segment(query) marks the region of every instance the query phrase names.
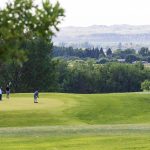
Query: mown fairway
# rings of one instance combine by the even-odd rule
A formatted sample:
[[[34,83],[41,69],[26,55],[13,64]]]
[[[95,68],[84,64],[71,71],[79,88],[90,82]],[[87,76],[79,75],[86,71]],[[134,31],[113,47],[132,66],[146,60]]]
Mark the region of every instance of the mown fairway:
[[[11,150],[44,150],[95,150],[100,149],[105,150],[118,150],[127,149],[150,150],[150,94],[146,93],[116,94],[95,94],[91,95],[69,94],[46,94],[42,93],[40,97],[38,105],[33,103],[33,94],[13,94],[9,100],[4,98],[0,103],[0,150],[10,149]]]

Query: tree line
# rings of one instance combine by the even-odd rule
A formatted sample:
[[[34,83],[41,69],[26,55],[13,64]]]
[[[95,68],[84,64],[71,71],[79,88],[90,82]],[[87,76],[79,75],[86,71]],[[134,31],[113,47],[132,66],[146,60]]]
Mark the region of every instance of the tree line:
[[[145,61],[150,62],[150,51],[147,47],[143,47],[139,50],[137,51],[134,49],[126,49],[124,50],[118,49],[114,51],[112,51],[109,47],[105,52],[103,48],[98,49],[100,48],[84,49],[74,49],[71,47],[59,47],[55,46],[53,49],[53,56],[55,57],[72,58],[77,57],[81,59],[88,58],[93,58],[99,61],[96,62],[100,63],[113,62],[115,61],[116,63],[118,59],[123,59],[128,63],[132,63],[136,61]]]
[[[128,92],[141,91],[141,83],[146,80],[150,80],[150,69],[139,62],[135,64],[123,63],[110,62],[105,64],[98,64],[94,62],[96,61],[90,60],[80,60],[82,59],[68,60],[55,58],[53,57],[52,44],[48,43],[42,39],[36,39],[31,41],[27,41],[21,45],[27,55],[28,59],[24,62],[20,64],[15,61],[8,63],[2,64],[0,71],[1,76],[0,77],[0,85],[7,85],[8,81],[12,83],[11,90],[14,92],[32,92],[36,89],[38,89],[42,92],[57,92],[80,93],[96,93],[119,92]]]
[[[102,64],[95,64],[91,61],[71,61],[67,63],[66,61],[62,60],[60,64],[57,67],[59,85],[59,89],[61,92],[86,93],[99,93],[120,92],[130,92],[141,91],[141,83],[146,80],[150,80],[150,70],[149,68],[145,68],[143,64],[139,62],[135,64],[121,63],[116,63],[114,62],[101,65]]]

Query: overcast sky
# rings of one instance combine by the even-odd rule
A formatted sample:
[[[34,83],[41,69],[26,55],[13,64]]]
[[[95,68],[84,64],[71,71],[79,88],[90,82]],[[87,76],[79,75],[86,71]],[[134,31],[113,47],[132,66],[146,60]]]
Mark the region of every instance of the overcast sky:
[[[142,25],[150,25],[150,0],[59,0],[59,1],[61,5],[66,11],[66,17],[61,26],[81,26],[100,25],[106,25],[121,24]],[[4,3],[9,0],[0,0],[0,7],[3,7]],[[56,0],[51,0],[52,2],[56,2]],[[41,0],[36,0],[34,1],[38,2]]]

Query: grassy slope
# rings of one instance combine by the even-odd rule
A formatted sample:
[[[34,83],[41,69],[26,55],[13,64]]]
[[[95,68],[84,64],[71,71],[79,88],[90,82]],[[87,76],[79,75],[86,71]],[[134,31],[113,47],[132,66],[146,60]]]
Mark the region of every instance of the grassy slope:
[[[146,150],[150,149],[150,98],[149,94],[130,93],[132,94],[100,94],[90,95],[68,94],[40,94],[39,104],[34,104],[32,94],[22,94],[12,95],[11,99],[0,102],[0,150],[16,150],[20,149],[27,150],[42,150],[40,149],[49,150],[100,150],[98,149],[109,150],[136,149],[139,150],[143,149]],[[132,125],[126,125],[128,124],[134,124]],[[123,125],[116,125],[121,124]]]
[[[67,94],[40,94],[39,104],[34,104],[32,94],[19,94],[17,95],[12,95],[11,99],[0,102],[0,127],[32,126],[47,125],[63,125],[68,124],[66,125],[83,124],[123,124],[132,123],[130,124],[139,123],[150,123],[150,94],[101,94],[89,95]]]

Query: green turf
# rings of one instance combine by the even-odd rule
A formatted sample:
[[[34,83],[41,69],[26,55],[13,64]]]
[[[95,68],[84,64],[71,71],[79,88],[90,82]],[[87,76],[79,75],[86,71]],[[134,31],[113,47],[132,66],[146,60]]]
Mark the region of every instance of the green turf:
[[[0,127],[32,126],[47,125],[64,125],[87,124],[123,124],[146,123],[150,123],[150,95],[148,94],[130,93],[132,94],[100,94],[90,95],[68,94],[40,94],[39,104],[33,104],[33,94],[21,94],[11,95],[10,100],[4,99],[0,104]]]
[[[85,136],[87,137],[61,138],[47,138],[49,137],[43,138],[36,138],[38,137],[32,138],[17,138],[13,139],[13,138],[8,139],[2,138],[0,144],[2,141],[1,147],[0,149],[3,150],[125,150],[123,149],[130,150],[149,150],[150,147],[149,136],[142,136],[138,135],[139,136],[98,136],[91,137]],[[7,139],[7,143],[6,141]]]
[[[3,101],[0,102],[0,150],[65,150],[122,150],[127,149],[146,150],[150,149],[150,93],[135,93],[113,94],[76,94],[60,94],[50,93],[52,94],[41,93],[38,105],[33,103],[33,94],[12,94],[9,100],[3,96]]]
[[[84,125],[82,126],[62,126],[36,127],[14,128],[0,128],[0,149],[5,150],[32,150],[88,150],[120,150],[125,149],[132,150],[130,149],[143,150],[149,150],[150,146],[150,125],[105,125],[101,126],[99,125],[95,126],[95,125],[90,126]]]

